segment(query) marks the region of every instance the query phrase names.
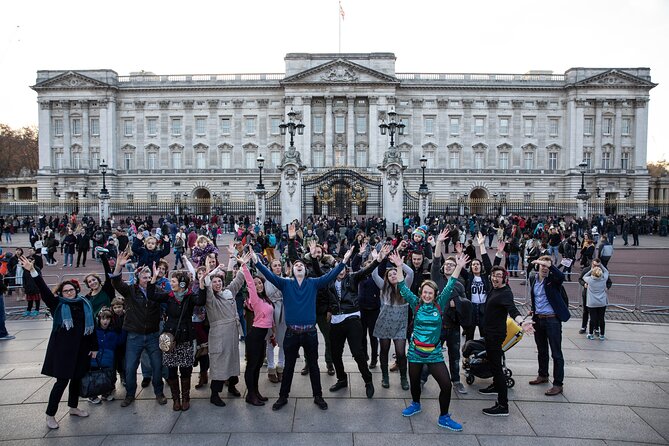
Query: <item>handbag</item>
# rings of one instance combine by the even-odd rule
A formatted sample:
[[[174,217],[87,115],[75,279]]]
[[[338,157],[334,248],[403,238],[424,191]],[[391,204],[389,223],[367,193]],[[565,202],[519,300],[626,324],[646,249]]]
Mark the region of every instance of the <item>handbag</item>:
[[[112,368],[99,368],[94,370],[90,370],[81,380],[80,391],[80,396],[84,398],[90,398],[109,393],[115,389],[116,371]],[[96,359],[99,366],[99,359]]]
[[[161,351],[166,352],[164,353],[173,351],[176,345],[176,338],[174,334],[167,331],[165,331],[159,335],[159,347]],[[186,305],[185,298],[183,304],[176,330],[178,334],[181,322]]]

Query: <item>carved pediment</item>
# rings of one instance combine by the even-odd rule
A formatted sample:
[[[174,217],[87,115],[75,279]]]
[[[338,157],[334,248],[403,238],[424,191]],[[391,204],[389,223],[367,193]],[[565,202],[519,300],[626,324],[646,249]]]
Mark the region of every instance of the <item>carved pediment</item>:
[[[273,142],[267,146],[267,149],[270,151],[281,151],[283,148],[284,147],[280,144],[276,142]]]
[[[233,145],[232,145],[228,143],[222,143],[217,146],[219,150],[225,150],[230,151],[233,149]]]
[[[196,151],[206,151],[209,147],[209,146],[203,143],[198,143],[193,146]]]
[[[32,87],[34,90],[39,91],[45,89],[67,89],[72,90],[79,89],[111,88],[110,87],[116,88],[114,86],[97,80],[73,71],[69,71],[56,76],[53,78],[40,82]]]
[[[121,147],[121,151],[124,152],[128,152],[135,151],[136,147],[133,145],[129,144],[125,144],[125,145]]]
[[[411,150],[413,146],[405,141],[397,146],[399,150],[404,151],[409,151]]]
[[[505,142],[506,143],[499,144],[497,147],[498,150],[510,150],[512,149],[512,145],[509,144]]]
[[[446,147],[451,151],[458,151],[462,150],[463,146],[460,144],[456,142],[450,144]]]
[[[483,151],[487,149],[488,147],[489,146],[484,143],[480,142],[479,143],[472,145],[472,149],[476,151]]]
[[[250,142],[245,144],[241,147],[245,150],[257,150],[259,146],[257,144],[251,143]]]
[[[547,150],[552,151],[559,151],[563,148],[559,144],[553,143],[546,147]]]
[[[156,152],[160,150],[160,148],[158,145],[151,143],[145,146],[145,151],[150,152]]]
[[[315,67],[288,77],[281,82],[282,84],[311,83],[331,84],[350,83],[371,83],[376,84],[381,83],[386,84],[390,83],[395,84],[399,83],[398,79],[380,72],[340,58]]]
[[[422,145],[422,149],[425,151],[435,151],[438,147],[437,145],[431,142],[428,142]]]
[[[174,143],[169,146],[169,148],[170,150],[175,151],[180,151],[184,149],[184,146],[178,143]]]
[[[531,143],[528,143],[520,147],[525,151],[533,151],[537,149],[537,146]]]
[[[599,87],[618,88],[641,87],[653,88],[658,85],[642,78],[638,77],[617,69],[612,69],[577,82],[573,85],[579,87]]]

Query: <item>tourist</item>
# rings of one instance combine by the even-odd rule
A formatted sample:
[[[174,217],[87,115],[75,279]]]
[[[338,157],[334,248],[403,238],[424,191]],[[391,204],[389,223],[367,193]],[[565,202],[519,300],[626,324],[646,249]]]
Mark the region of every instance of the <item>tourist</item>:
[[[285,363],[285,355],[283,345],[286,330],[285,311],[283,300],[283,295],[279,289],[274,286],[271,282],[265,281],[264,286],[265,292],[273,305],[275,333],[275,343],[271,342],[267,342],[267,369],[269,382],[278,383],[282,380]],[[270,263],[270,268],[275,275],[283,277],[283,266],[280,259],[274,258]],[[275,362],[275,348],[278,347],[278,356]]]
[[[594,339],[594,331],[597,330],[599,334],[599,340],[605,340],[605,314],[608,303],[607,288],[607,282],[609,277],[609,273],[602,260],[601,265],[593,266],[591,270],[585,273],[583,279],[587,293],[586,304],[590,318],[589,330],[587,338],[591,340]]]

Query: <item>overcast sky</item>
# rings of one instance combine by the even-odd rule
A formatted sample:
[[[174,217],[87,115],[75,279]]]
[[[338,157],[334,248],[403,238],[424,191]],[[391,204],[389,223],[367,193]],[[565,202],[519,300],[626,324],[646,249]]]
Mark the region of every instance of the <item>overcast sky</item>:
[[[4,1],[0,18],[0,122],[16,127],[37,124],[36,93],[30,89],[39,69],[114,69],[120,76],[144,69],[159,74],[187,74],[284,72],[284,55],[290,52],[338,52],[338,0],[265,0],[227,1],[119,0],[102,2],[86,0],[36,1]],[[648,148],[648,160],[666,159],[669,152],[662,142],[661,129],[669,124],[669,0],[471,0],[342,0],[345,18],[341,26],[342,52],[394,52],[397,72],[488,73],[523,73],[529,70],[551,70],[559,74],[572,67],[650,67],[652,81],[661,84],[651,91]]]

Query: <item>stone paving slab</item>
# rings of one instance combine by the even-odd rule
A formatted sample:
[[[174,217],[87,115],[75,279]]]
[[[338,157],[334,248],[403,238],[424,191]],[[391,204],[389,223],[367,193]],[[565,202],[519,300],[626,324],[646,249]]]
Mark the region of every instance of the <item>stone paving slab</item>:
[[[0,441],[0,445],[25,446],[100,446],[106,438],[103,436],[88,436],[84,437],[76,437],[54,438],[44,438],[20,440]]]
[[[16,404],[20,404],[27,400],[28,398],[50,380],[47,378],[44,377],[40,378],[24,379],[18,380],[4,379],[0,380],[0,405]]]
[[[226,407],[216,407],[207,402],[199,400],[191,405],[191,409],[186,412],[181,412],[171,432],[184,434],[207,433],[256,432],[272,433],[281,432],[290,432],[293,425],[293,416],[295,409],[295,398],[290,398],[288,404],[281,410],[274,413],[271,409],[271,400],[265,406],[257,407],[245,403],[243,399],[238,398],[233,400],[226,400]],[[170,406],[170,401],[165,409],[173,413]],[[164,412],[162,408],[156,412]]]
[[[45,436],[49,430],[46,426],[45,421],[45,412],[46,406],[42,404],[3,405],[0,409],[2,415],[0,418],[0,440],[16,440],[32,438],[41,438]],[[65,416],[65,412],[61,409],[55,418],[59,419]]]
[[[322,446],[353,446],[353,436],[349,433],[232,433],[226,446],[257,446],[261,445],[284,446],[311,446],[315,445]],[[356,440],[356,446],[358,445]],[[223,444],[222,442],[217,444]]]
[[[663,352],[662,355],[657,355],[642,353],[628,353],[628,355],[640,364],[643,364],[656,366],[669,367],[669,355]]]
[[[565,383],[564,396],[569,402],[576,403],[604,404],[664,408],[669,409],[669,396],[655,383],[612,380],[572,379]]]
[[[660,349],[665,353],[669,355],[669,343],[660,343],[654,342],[653,345]]]
[[[13,367],[0,367],[0,379],[2,379],[4,378],[15,369],[11,368]]]
[[[43,341],[48,339],[51,333],[51,329],[40,329],[36,328],[34,329],[24,329],[17,332],[13,333],[17,339],[22,340],[27,340],[38,339]]]
[[[161,406],[158,410],[158,405],[153,402],[145,401],[135,401],[132,405],[126,408],[121,408],[118,402],[110,404],[92,405],[88,404],[81,407],[89,412],[90,416],[85,418],[66,416],[61,420],[59,429],[53,430],[48,433],[49,437],[99,435],[109,435],[118,434],[120,430],[126,429],[137,434],[166,434],[171,432],[181,412],[174,412],[166,406]],[[59,412],[66,413],[65,405],[61,404]],[[44,405],[40,403],[39,407],[44,410]]]
[[[669,410],[665,408],[665,409],[642,407],[632,407],[631,409],[647,423],[668,441],[669,441]]]
[[[46,340],[42,339],[25,340],[17,338],[11,342],[0,342],[0,353],[5,352],[24,351],[28,350],[32,350],[44,342]]]
[[[629,407],[621,406],[586,404],[551,404],[532,402],[520,402],[516,403],[536,434],[543,437],[589,438],[596,439],[629,441],[633,442],[664,443],[666,441]]]
[[[230,434],[175,434],[173,433],[168,436],[161,434],[131,435],[110,435],[103,439],[99,446],[131,446],[135,445],[150,446],[181,445],[214,446],[224,445],[228,444]]]
[[[522,436],[496,436],[476,435],[480,446],[509,446],[530,445],[553,446],[604,446],[610,444],[601,440],[580,439],[562,438],[542,438]]]
[[[479,446],[476,436],[462,433],[453,433],[453,435],[444,436],[443,432],[438,434],[422,434],[372,433],[354,433],[354,442],[355,446],[386,446],[394,444],[404,446],[418,446],[447,444],[450,446]]]
[[[411,426],[408,419],[400,416],[401,412],[406,406],[406,402],[399,399],[328,399],[329,410],[323,412],[314,404],[312,399],[304,399],[298,399],[292,428],[293,432],[332,432],[336,433],[343,432],[403,432],[408,433],[412,432]]]
[[[596,340],[581,339],[572,341],[577,344],[579,349],[589,351],[608,351],[615,352],[638,353],[649,353],[655,355],[667,354],[654,345],[646,342],[645,343],[632,341],[621,341],[608,339],[604,341]]]
[[[45,376],[41,374],[42,366],[42,362],[37,363],[16,364],[10,373],[3,377],[3,379],[30,378],[36,378]]]
[[[594,364],[587,366],[588,370],[598,379],[612,379],[619,380],[642,381],[661,383],[669,383],[669,367],[646,365],[612,364],[606,364],[600,365]]]

